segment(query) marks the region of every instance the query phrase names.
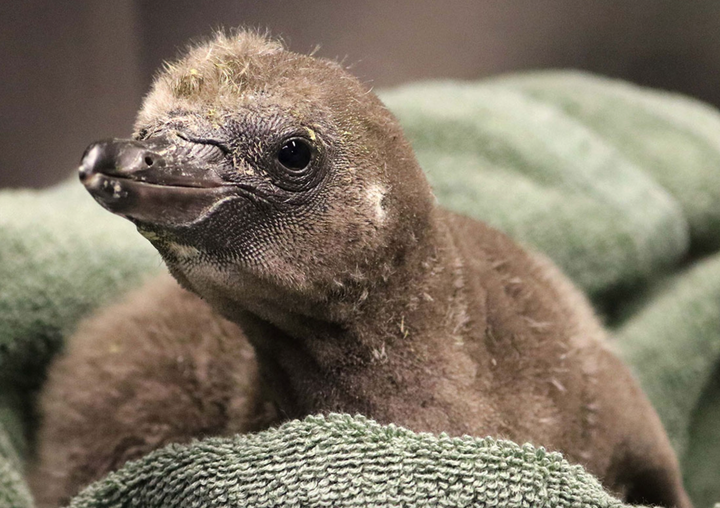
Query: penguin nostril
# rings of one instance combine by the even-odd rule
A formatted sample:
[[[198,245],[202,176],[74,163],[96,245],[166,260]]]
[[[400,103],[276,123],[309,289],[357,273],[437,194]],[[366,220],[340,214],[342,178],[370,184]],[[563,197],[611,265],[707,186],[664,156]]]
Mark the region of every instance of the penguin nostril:
[[[91,174],[91,173],[90,169],[86,167],[81,165],[79,168],[79,177],[81,182],[83,182],[88,179]]]
[[[145,164],[148,166],[152,166],[154,162],[152,158],[150,156],[146,156],[144,159]]]

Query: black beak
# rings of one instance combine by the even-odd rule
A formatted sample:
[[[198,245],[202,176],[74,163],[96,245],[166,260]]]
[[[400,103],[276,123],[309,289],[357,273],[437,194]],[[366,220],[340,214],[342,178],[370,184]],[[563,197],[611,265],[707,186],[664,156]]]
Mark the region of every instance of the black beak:
[[[223,155],[216,146],[185,142],[178,142],[165,138],[155,138],[145,141],[114,139],[104,140],[91,144],[84,153],[79,170],[80,179],[92,196],[104,207],[112,212],[142,223],[173,225],[184,225],[200,219],[212,206],[229,193],[231,188],[217,173],[218,161]]]

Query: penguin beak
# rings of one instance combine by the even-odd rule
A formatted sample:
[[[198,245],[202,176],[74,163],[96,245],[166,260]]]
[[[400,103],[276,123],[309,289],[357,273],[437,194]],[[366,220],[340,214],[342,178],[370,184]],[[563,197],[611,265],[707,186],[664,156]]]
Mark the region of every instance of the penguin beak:
[[[116,139],[101,140],[90,145],[83,155],[79,169],[80,180],[97,202],[110,211],[136,222],[172,226],[184,225],[200,220],[219,200],[232,193],[232,187],[220,177],[216,170],[218,159],[221,155],[215,146],[181,142],[163,137],[143,141]]]

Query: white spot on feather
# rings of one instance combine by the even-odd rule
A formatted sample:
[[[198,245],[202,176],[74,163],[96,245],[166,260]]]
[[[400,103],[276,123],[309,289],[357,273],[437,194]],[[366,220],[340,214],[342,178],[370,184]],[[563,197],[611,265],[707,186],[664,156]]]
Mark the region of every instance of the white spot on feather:
[[[374,209],[377,220],[381,223],[384,222],[386,216],[386,212],[382,205],[383,199],[386,193],[385,187],[379,184],[373,184],[368,188],[366,196],[369,202]]]

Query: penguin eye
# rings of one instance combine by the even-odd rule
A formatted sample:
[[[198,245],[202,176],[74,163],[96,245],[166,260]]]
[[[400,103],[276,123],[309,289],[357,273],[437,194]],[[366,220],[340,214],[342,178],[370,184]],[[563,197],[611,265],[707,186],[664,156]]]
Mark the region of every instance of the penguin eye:
[[[286,140],[280,149],[277,154],[277,159],[285,168],[296,171],[304,169],[309,165],[312,158],[312,149],[305,140],[298,138],[294,138]]]

